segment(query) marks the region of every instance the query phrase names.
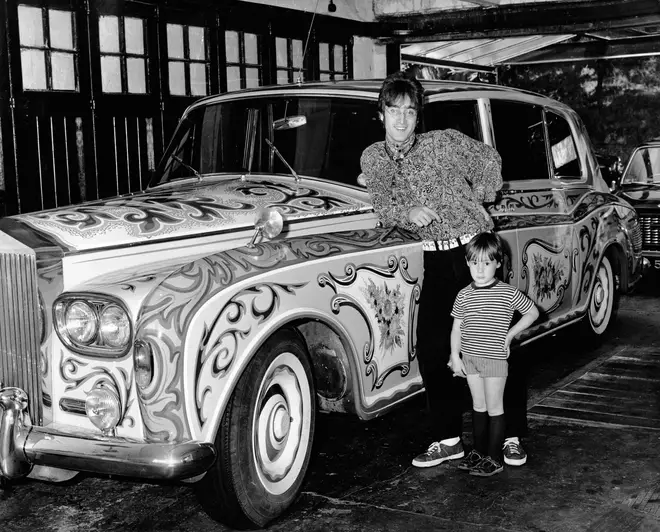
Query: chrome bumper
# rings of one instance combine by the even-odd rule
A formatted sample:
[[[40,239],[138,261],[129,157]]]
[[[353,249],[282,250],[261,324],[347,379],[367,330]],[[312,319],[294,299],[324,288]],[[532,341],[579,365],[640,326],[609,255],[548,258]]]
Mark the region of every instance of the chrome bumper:
[[[192,441],[179,443],[145,443],[132,441],[121,438],[90,435],[73,435],[44,427],[31,426],[27,409],[27,395],[22,389],[9,387],[0,390],[0,477],[17,478],[28,475],[33,465],[44,465],[68,470],[160,480],[173,480],[190,478],[205,472],[214,462],[216,455],[212,444]]]

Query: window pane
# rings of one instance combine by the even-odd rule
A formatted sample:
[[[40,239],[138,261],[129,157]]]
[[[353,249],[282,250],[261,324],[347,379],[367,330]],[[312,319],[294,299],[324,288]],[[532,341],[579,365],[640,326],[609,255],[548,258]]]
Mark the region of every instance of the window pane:
[[[569,124],[563,117],[551,112],[547,112],[546,117],[549,138],[554,166],[555,174],[557,177],[570,178],[580,178],[581,174],[577,151]]]
[[[188,28],[190,60],[206,60],[205,32],[203,27],[192,26]]]
[[[126,17],[124,21],[125,38],[126,52],[132,54],[144,55],[144,28],[142,19]]]
[[[276,65],[279,67],[288,67],[287,48],[287,39],[276,37]]]
[[[260,73],[259,69],[255,68],[246,68],[246,88],[252,88],[260,86]]]
[[[74,50],[73,39],[72,12],[67,11],[49,10],[49,18],[50,40],[51,47],[66,50]]]
[[[118,18],[114,16],[101,16],[99,19],[99,43],[101,52],[114,53],[119,53],[119,43]]]
[[[293,65],[296,69],[300,69],[302,67],[303,59],[303,48],[301,40],[294,39],[292,42],[293,54]]]
[[[249,64],[259,64],[258,55],[258,42],[257,35],[249,33],[244,33],[245,45],[245,62]]]
[[[279,70],[277,72],[277,84],[285,84],[289,82],[288,73],[287,71]]]
[[[319,52],[320,70],[329,70],[329,47],[327,43],[319,43]]]
[[[496,148],[502,158],[502,177],[507,181],[549,179],[549,168],[545,143],[545,133],[543,115],[540,107],[531,105],[495,100],[491,100],[494,133]]]
[[[101,56],[101,63],[102,87],[103,92],[110,93],[118,93],[122,91],[120,64],[119,57],[109,56]]]
[[[240,83],[240,71],[239,67],[227,67],[227,91],[239,90],[241,88]]]
[[[330,74],[326,73],[321,73],[320,76],[320,80],[323,81],[327,81],[331,80]]]
[[[175,59],[184,59],[183,33],[183,25],[167,24],[167,41],[168,57]]]
[[[73,54],[57,52],[53,52],[51,55],[52,77],[52,85],[53,90],[76,90],[76,82],[75,75],[74,58]]]
[[[227,31],[225,34],[226,54],[226,58],[227,62],[235,63],[239,62],[239,54],[238,33],[234,31]]]
[[[463,101],[442,101],[429,103],[424,106],[424,112],[423,123],[425,131],[448,129],[455,129],[477,140],[482,140],[478,110],[478,103],[474,100],[467,100]]]
[[[207,94],[206,65],[202,63],[190,63],[190,74],[191,94],[194,96],[203,96]]]
[[[343,59],[344,55],[343,46],[334,45],[334,70],[338,72],[343,72],[344,70]]]
[[[175,95],[186,95],[185,86],[185,81],[184,62],[177,62],[169,61],[169,86],[170,94]]]
[[[21,50],[21,59],[23,86],[24,90],[43,90],[47,89],[45,64],[45,55],[43,51],[31,50]]]
[[[127,68],[128,92],[133,93],[146,94],[146,83],[145,60],[140,58],[127,58]]]
[[[42,14],[41,8],[29,7],[21,5],[18,6],[19,30],[19,40],[21,45],[26,46],[44,46],[44,40]]]

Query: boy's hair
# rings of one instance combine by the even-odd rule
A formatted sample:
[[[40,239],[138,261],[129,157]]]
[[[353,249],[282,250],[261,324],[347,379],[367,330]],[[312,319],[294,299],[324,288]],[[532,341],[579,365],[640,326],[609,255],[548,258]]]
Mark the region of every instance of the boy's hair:
[[[378,110],[384,114],[386,106],[391,106],[399,99],[408,96],[413,107],[421,114],[423,109],[423,102],[424,90],[420,82],[411,74],[404,71],[399,71],[390,75],[384,80],[379,94],[378,105]]]
[[[465,253],[467,261],[470,261],[483,255],[488,256],[489,259],[501,263],[503,256],[503,245],[501,237],[497,234],[493,232],[484,232],[476,235],[466,244]]]

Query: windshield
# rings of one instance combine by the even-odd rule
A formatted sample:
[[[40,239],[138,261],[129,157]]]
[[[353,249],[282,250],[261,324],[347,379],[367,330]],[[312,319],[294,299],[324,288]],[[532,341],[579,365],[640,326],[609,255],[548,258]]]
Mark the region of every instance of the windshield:
[[[649,147],[641,148],[635,151],[629,163],[622,181],[622,185],[638,184],[651,185],[660,185],[660,146],[656,147]]]
[[[385,138],[377,116],[376,101],[340,98],[302,97],[288,97],[237,100],[198,107],[190,112],[180,124],[151,182],[151,186],[191,177],[203,177],[208,174],[225,173],[239,174],[264,172],[293,174],[268,145],[268,139],[300,177],[318,177],[342,183],[355,185],[360,172],[360,157],[363,150],[372,143]],[[286,123],[291,127],[280,127],[284,118],[295,118]]]

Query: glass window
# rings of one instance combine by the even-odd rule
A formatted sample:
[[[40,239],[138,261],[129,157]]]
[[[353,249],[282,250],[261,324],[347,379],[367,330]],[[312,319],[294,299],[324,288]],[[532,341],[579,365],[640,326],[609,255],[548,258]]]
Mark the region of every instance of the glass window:
[[[464,101],[440,101],[427,103],[424,107],[423,123],[421,124],[421,128],[426,131],[448,129],[455,129],[477,140],[483,141],[480,125],[477,102],[474,100],[466,100]]]
[[[549,168],[545,138],[545,131],[542,107],[523,103],[498,100],[491,100],[491,105],[495,142],[495,146],[502,159],[502,177],[506,181],[549,179]]]
[[[76,40],[73,13],[69,11],[18,5],[19,27],[19,38],[21,50],[21,62],[23,90],[56,91],[74,91],[78,90],[77,63],[78,50],[74,44]]]
[[[324,81],[329,80],[333,80],[348,79],[349,75],[347,63],[347,47],[342,45],[322,42],[319,45],[319,72],[320,80]]]
[[[660,147],[646,147],[638,149],[634,152],[626,169],[625,174],[622,180],[622,185],[635,184],[652,185],[660,185]]]
[[[304,81],[305,77],[302,70],[303,64],[303,45],[302,40],[276,37],[276,57],[277,79],[277,84],[297,82],[300,78],[300,81]]]
[[[581,178],[581,170],[576,145],[569,125],[566,119],[553,112],[547,110],[546,115],[546,119],[553,164],[554,175],[558,178]]]
[[[377,119],[376,102],[333,98],[302,98],[250,99],[205,106],[191,112],[178,127],[152,184],[194,176],[193,169],[201,174],[229,172],[272,172],[290,175],[289,169],[269,148],[264,139],[270,139],[283,156],[299,175],[318,177],[355,186],[360,172],[360,157],[365,147],[383,138],[382,127]],[[285,119],[296,117],[297,126],[292,127]]]
[[[105,15],[99,17],[99,45],[101,53],[101,67],[102,89],[104,93],[146,94],[148,90],[147,73],[147,57],[145,39],[145,23],[144,19],[133,17],[121,17]]]
[[[259,36],[255,34],[239,31],[225,31],[226,56],[227,90],[229,91],[247,88],[257,87],[263,84],[263,79],[261,57],[261,44]]]
[[[167,24],[167,41],[169,77],[169,90],[171,95],[184,96],[203,96],[209,94],[208,77],[208,70],[210,66],[207,56],[205,28],[196,26],[190,26],[175,24]]]

